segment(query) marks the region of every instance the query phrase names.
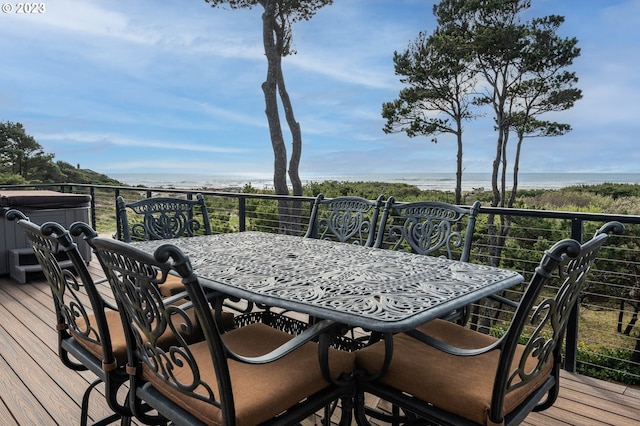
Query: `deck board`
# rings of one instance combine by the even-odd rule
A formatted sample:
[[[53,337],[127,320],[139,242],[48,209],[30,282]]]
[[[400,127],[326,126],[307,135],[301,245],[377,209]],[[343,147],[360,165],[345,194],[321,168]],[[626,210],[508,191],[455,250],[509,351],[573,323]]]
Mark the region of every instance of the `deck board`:
[[[5,425],[71,425],[79,423],[80,405],[82,394],[94,377],[91,372],[73,372],[63,366],[57,355],[57,340],[54,324],[54,312],[48,285],[42,280],[36,280],[24,285],[17,284],[7,276],[1,276],[0,281],[0,381],[3,385],[3,390],[0,394],[0,424]],[[532,426],[581,425],[601,426],[606,425],[636,425],[640,416],[640,390],[615,383],[606,382],[575,374],[562,372],[560,397],[554,406],[541,413],[532,413],[523,424]],[[103,388],[99,385],[91,396],[90,418],[94,420],[109,414],[109,409],[102,396]],[[307,425],[319,424],[320,415],[303,423]],[[89,269],[98,274],[99,270],[93,262]],[[379,403],[375,399],[367,398],[370,403]]]

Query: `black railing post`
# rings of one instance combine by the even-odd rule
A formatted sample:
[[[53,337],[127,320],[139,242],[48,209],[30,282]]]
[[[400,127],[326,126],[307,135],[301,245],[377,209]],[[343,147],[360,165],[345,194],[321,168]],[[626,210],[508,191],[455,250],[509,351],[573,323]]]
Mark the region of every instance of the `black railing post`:
[[[120,195],[120,189],[115,189],[114,194],[114,201],[113,205],[116,206],[115,211],[116,233],[116,237],[118,240],[122,240],[122,232],[117,209],[117,199]]]
[[[238,205],[239,227],[239,231],[242,232],[246,231],[246,197],[242,196],[238,196]]]
[[[186,199],[190,201],[193,200],[193,194],[192,192],[188,192],[186,195]],[[189,220],[193,219],[193,211],[194,210],[190,209],[187,216]]]
[[[575,372],[577,365],[578,330],[579,324],[579,303],[576,303],[572,309],[569,315],[566,333],[565,344],[565,350],[564,369],[569,372]],[[582,243],[584,235],[584,223],[581,219],[573,218],[571,224],[571,238],[572,238]]]
[[[96,219],[96,212],[95,191],[95,187],[91,186],[90,189],[90,199],[91,221],[91,225],[94,230],[96,229],[97,220]]]

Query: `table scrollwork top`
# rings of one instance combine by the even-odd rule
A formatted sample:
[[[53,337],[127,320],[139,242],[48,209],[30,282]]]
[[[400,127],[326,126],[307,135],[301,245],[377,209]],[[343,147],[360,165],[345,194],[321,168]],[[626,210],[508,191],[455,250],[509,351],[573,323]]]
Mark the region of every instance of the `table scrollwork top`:
[[[177,246],[189,256],[193,267],[205,284],[231,295],[290,309],[377,331],[403,331],[499,290],[520,283],[523,279],[520,274],[506,270],[434,257],[314,239],[256,232],[244,232],[135,243],[133,244],[149,253],[162,244],[170,243]]]

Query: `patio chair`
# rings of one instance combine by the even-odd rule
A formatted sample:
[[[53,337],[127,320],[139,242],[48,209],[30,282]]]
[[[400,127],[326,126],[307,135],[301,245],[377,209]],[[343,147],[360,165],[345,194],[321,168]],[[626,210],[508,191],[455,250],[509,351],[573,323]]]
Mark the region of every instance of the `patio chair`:
[[[385,198],[381,194],[375,201],[353,196],[338,197],[331,199],[325,199],[323,194],[319,194],[314,203],[310,217],[308,230],[304,237],[324,239],[342,242],[350,242],[366,246],[372,246],[375,239],[375,233],[380,209]]]
[[[469,261],[476,219],[480,208],[480,202],[476,201],[471,207],[464,207],[436,201],[396,202],[395,197],[390,197],[385,204],[375,242],[374,247],[396,250],[404,250],[423,255],[441,256],[466,262]],[[465,325],[470,315],[470,306],[450,313],[445,318]]]
[[[212,232],[204,197],[198,193],[195,200],[163,197],[148,198],[126,204],[121,196],[116,197],[116,213],[120,239],[126,242],[145,240],[161,240],[173,238],[193,236],[200,233],[210,236]],[[185,291],[179,277],[169,277],[163,288],[163,295],[167,297]]]
[[[450,259],[469,261],[476,218],[480,208],[480,202],[476,201],[470,208],[434,201],[398,202],[391,196],[385,204],[374,246],[380,248],[389,248],[395,250],[406,250],[423,255],[443,255]]]
[[[274,424],[286,425],[295,424],[339,398],[353,394],[351,377],[355,355],[329,348],[327,335],[336,324],[326,321],[317,324],[295,337],[262,324],[252,324],[222,334],[219,319],[212,315],[209,306],[210,301],[197,277],[193,272],[188,258],[175,246],[168,244],[160,246],[153,256],[120,241],[97,237],[88,239],[106,273],[121,311],[127,339],[131,395],[143,400],[174,424],[241,425]],[[191,301],[184,305],[165,305],[156,287],[173,271],[182,277]],[[191,344],[184,338],[196,325],[184,309],[192,304],[205,337],[203,342]],[[169,348],[161,348],[155,344],[160,333],[174,333],[176,343]],[[351,411],[345,410],[342,424],[349,424]],[[218,306],[223,302],[218,298],[213,304]],[[171,317],[180,321],[169,321]]]
[[[392,340],[393,356],[382,341],[358,352],[356,364],[364,372],[379,375],[358,381],[357,406],[363,406],[365,393],[371,393],[401,408],[406,417],[392,419],[401,422],[419,417],[430,424],[447,425],[517,425],[532,411],[541,411],[553,405],[558,395],[562,342],[569,316],[587,282],[586,277],[600,249],[607,240],[610,233],[622,233],[623,225],[617,222],[609,222],[600,228],[591,240],[583,244],[571,239],[560,241],[546,251],[503,335],[499,338],[477,332],[445,320],[435,320],[409,332],[385,337],[388,342]],[[383,418],[380,412],[367,410],[368,414]],[[379,372],[382,365],[387,366],[386,371]]]
[[[116,199],[116,209],[117,223],[120,229],[119,238],[126,242],[145,240],[159,240],[204,234],[208,235],[212,233],[206,205],[202,194],[197,194],[195,200],[163,197],[154,197],[128,203],[119,195]],[[134,214],[130,218],[130,213]]]
[[[18,210],[9,210],[5,216],[10,220],[17,220],[17,224],[24,232],[32,246],[36,257],[49,284],[54,302],[58,340],[58,355],[65,366],[75,371],[91,370],[97,377],[84,392],[81,407],[80,425],[87,425],[90,393],[99,384],[104,382],[106,399],[114,414],[93,424],[108,424],[118,419],[124,424],[128,424],[132,415],[131,410],[117,399],[118,390],[129,380],[125,370],[126,356],[126,348],[123,329],[117,309],[106,301],[101,296],[74,241],[67,230],[57,223],[47,222],[39,226],[29,221],[27,217]],[[71,261],[74,269],[62,269],[59,260],[62,253]]]
[[[316,198],[311,211],[308,228],[305,237],[357,244],[371,248],[375,240],[375,233],[381,208],[385,198],[381,193],[375,201],[355,196],[343,196],[326,200],[321,192]],[[334,343],[335,347],[345,350],[353,351],[363,346],[364,338],[358,340],[351,329],[346,335],[335,339]],[[308,318],[308,323],[314,323],[317,318]]]

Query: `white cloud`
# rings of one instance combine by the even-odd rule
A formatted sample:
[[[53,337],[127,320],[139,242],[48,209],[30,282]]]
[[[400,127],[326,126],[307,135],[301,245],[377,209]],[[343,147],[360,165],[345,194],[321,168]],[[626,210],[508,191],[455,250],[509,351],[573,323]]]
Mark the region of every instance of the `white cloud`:
[[[131,148],[142,148],[165,149],[178,152],[183,151],[218,153],[239,153],[246,152],[246,149],[227,146],[205,145],[180,142],[181,141],[168,141],[136,139],[120,135],[108,134],[82,133],[75,133],[45,134],[38,135],[38,139],[51,142],[74,143],[105,145]]]
[[[228,172],[271,168],[273,163],[261,86],[267,72],[261,37],[261,6],[250,11],[213,9],[203,0],[58,0],[47,2],[47,13],[40,16],[0,15],[0,50],[4,55],[0,74],[0,120],[21,121],[46,149],[55,152],[57,159],[98,168],[116,167],[120,170],[152,170],[160,164],[172,170],[223,170]],[[403,135],[386,135],[382,132],[381,103],[395,99],[402,86],[393,69],[393,50],[404,50],[420,31],[432,32],[435,23],[431,11],[434,2],[419,0],[346,0],[324,7],[309,21],[302,21],[294,25],[294,46],[300,53],[283,60],[286,84],[303,134],[303,167],[327,170],[352,167],[425,171],[452,171],[455,164],[455,146],[443,138],[436,146],[422,138],[410,139]],[[527,143],[522,173],[549,167],[561,171],[621,168],[637,171],[635,140],[639,132],[636,102],[640,96],[638,36],[640,1],[588,2],[533,1],[534,13],[567,15],[562,34],[577,37],[583,54],[574,65],[585,97],[572,109],[556,116],[558,121],[571,123],[575,131],[564,137]],[[490,171],[495,141],[490,112],[483,120],[467,125],[465,156],[467,171]],[[124,149],[135,150],[136,161],[122,160]],[[289,148],[289,137],[285,123],[283,130]]]

